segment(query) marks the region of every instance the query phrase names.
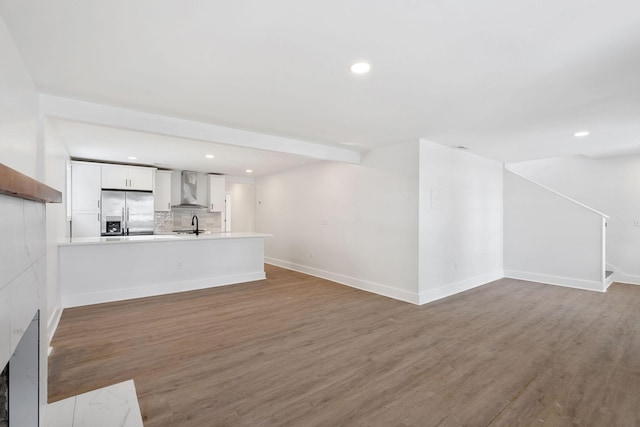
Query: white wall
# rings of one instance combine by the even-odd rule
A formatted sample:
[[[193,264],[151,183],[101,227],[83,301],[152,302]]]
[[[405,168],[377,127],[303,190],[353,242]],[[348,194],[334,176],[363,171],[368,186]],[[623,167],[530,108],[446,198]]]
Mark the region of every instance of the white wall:
[[[69,221],[67,217],[67,181],[67,164],[70,158],[66,146],[52,126],[45,124],[44,139],[45,178],[44,182],[49,186],[63,193],[63,203],[46,204],[47,269],[46,314],[42,313],[47,325],[49,340],[51,340],[62,311],[62,305],[60,284],[58,278],[58,242],[70,236]]]
[[[2,19],[0,19],[0,56],[1,60],[0,75],[0,162],[24,174],[37,179],[41,179],[40,171],[37,170],[38,160],[37,133],[37,96],[34,85],[18,51]]]
[[[520,174],[566,195],[610,216],[607,227],[607,261],[615,272],[614,279],[618,281],[640,284],[640,226],[634,226],[634,220],[640,220],[640,155],[594,159],[581,156],[557,158],[510,164],[509,167]]]
[[[45,209],[43,204],[0,195],[0,211],[2,215],[0,226],[0,321],[0,369],[4,366],[37,309],[42,308],[40,336],[41,347],[40,356],[40,397],[41,413],[46,404],[47,382],[47,356],[46,309],[43,302],[46,297],[46,256]],[[40,167],[37,134],[37,97],[34,86],[4,22],[0,19],[0,122],[0,162],[33,178],[42,179],[44,172]]]
[[[255,231],[255,212],[256,208],[255,187],[255,183],[245,182],[234,182],[231,178],[227,178],[226,185],[226,191],[231,197],[231,231],[238,232],[250,232]]]
[[[265,254],[269,262],[396,298],[418,303],[417,271],[418,233],[418,141],[413,141],[367,153],[360,165],[331,162],[320,162],[256,179],[256,231],[274,234],[265,240]]]
[[[502,260],[503,252],[502,164],[469,153],[420,140],[420,179],[419,263],[420,303],[425,303],[499,279],[503,276]]]
[[[603,291],[603,236],[604,228],[602,216],[570,200],[531,182],[505,169],[504,176],[504,269],[507,277],[586,289]]]

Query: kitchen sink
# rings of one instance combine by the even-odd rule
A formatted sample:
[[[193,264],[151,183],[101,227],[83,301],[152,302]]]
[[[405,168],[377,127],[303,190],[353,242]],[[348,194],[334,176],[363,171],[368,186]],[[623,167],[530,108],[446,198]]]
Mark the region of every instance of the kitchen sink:
[[[191,229],[185,229],[183,230],[173,230],[174,233],[181,234],[195,234],[195,230]],[[199,229],[198,232],[200,234],[207,234],[210,233],[203,229]]]

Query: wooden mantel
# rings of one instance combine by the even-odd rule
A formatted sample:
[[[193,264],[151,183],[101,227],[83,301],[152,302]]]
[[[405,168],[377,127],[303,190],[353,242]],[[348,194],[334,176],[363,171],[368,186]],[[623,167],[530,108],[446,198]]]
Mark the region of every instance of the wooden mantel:
[[[0,194],[3,194],[24,199],[46,203],[62,203],[62,193],[1,163],[0,164]]]

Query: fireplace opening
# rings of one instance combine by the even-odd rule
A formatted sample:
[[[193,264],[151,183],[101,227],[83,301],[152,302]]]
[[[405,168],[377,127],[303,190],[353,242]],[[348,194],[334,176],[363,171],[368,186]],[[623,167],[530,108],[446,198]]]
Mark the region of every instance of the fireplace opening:
[[[8,382],[9,378],[9,364],[7,364],[0,375],[0,427],[8,427],[8,400],[9,386]]]
[[[38,311],[18,343],[12,356],[0,375],[0,427],[32,426],[37,427],[39,420],[39,311]]]

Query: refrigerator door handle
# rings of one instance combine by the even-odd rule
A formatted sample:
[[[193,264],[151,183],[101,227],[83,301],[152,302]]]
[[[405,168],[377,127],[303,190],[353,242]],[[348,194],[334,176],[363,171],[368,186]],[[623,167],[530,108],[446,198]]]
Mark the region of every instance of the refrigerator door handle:
[[[129,209],[127,206],[126,211],[126,218],[127,224],[128,226],[129,218]]]

